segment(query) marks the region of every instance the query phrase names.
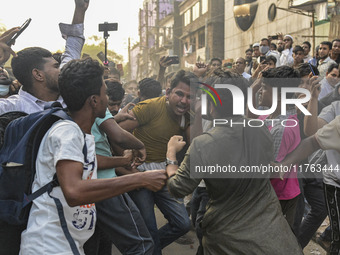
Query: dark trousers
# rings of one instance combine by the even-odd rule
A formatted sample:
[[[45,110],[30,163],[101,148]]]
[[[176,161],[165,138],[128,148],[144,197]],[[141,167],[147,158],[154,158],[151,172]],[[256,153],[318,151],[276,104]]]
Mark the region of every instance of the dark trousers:
[[[21,236],[22,231],[26,229],[26,225],[17,226],[8,224],[8,223],[1,221],[0,222],[0,255],[18,255],[20,250]]]
[[[300,195],[298,195],[298,196],[292,199],[288,200],[279,200],[281,206],[282,212],[286,219],[290,227],[293,229],[293,227],[295,215],[297,203]]]
[[[206,211],[206,206],[209,200],[209,196],[207,191],[205,187],[197,187],[193,193],[193,195],[191,201],[191,214],[193,226],[195,227],[197,237],[199,241],[199,246],[196,254],[199,255],[203,254],[203,248],[202,244],[203,232],[200,224]]]
[[[301,246],[303,248],[308,244],[314,234],[323,222],[327,215],[327,211],[324,191],[322,179],[310,178],[299,178],[299,182],[300,186],[301,194],[298,200],[295,217],[294,228],[293,228],[295,235],[296,235]],[[305,197],[311,208],[307,215],[306,215],[302,221],[305,207]]]
[[[97,222],[95,235],[88,240],[84,246],[85,254],[90,255],[102,255],[111,254],[110,245],[108,248],[108,239],[115,245],[122,254],[131,255],[153,254],[153,247],[154,249],[153,241],[141,215],[138,209],[127,193],[96,203],[97,213]]]
[[[326,198],[326,202],[328,213],[328,214],[330,221],[330,225],[332,232],[331,236],[331,240],[330,255],[339,255],[340,253],[340,235],[339,226],[340,222],[339,218],[340,198],[340,188],[334,187],[336,186],[324,184],[324,190]]]

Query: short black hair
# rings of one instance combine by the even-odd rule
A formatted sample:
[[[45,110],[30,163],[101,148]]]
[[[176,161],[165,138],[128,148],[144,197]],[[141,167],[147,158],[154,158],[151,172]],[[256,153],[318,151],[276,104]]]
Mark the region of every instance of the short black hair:
[[[244,107],[245,107],[247,100],[246,96],[247,94],[247,89],[249,84],[247,80],[241,76],[235,73],[228,71],[219,72],[217,77],[211,77],[206,80],[205,83],[210,85],[214,87],[215,84],[229,84],[234,85],[239,88],[240,88],[244,96],[245,94]],[[220,97],[223,105],[218,105],[215,110],[216,110],[218,117],[229,117],[233,116],[233,103],[234,97],[229,89],[222,89],[214,88]],[[213,99],[211,97],[207,97],[209,102],[210,102],[214,105]]]
[[[329,41],[324,41],[319,44],[321,45],[328,45],[329,46],[329,50],[333,49],[332,48],[332,43]]]
[[[328,67],[327,73],[328,72],[329,73],[334,69],[338,69],[339,71],[339,65],[334,63],[332,64]]]
[[[266,62],[273,61],[275,65],[277,61],[276,57],[272,56],[274,55],[270,55],[268,56],[267,56],[265,60],[268,61]]]
[[[264,83],[272,87],[275,87],[279,89],[279,93],[281,92],[281,88],[292,87],[298,87],[301,83],[301,76],[298,70],[288,66],[281,66],[276,68],[272,68],[262,72],[262,76],[264,79]],[[294,93],[287,93],[287,98],[292,98],[294,95]]]
[[[13,73],[16,78],[28,92],[31,89],[33,85],[32,70],[36,68],[37,69],[42,70],[44,65],[46,62],[46,58],[52,57],[52,53],[45,49],[38,47],[29,47],[17,52],[17,56],[12,58],[11,65]]]
[[[115,101],[122,101],[125,93],[125,91],[123,88],[121,83],[113,79],[106,79],[105,82],[107,88],[106,92],[110,100]]]
[[[59,64],[60,66],[62,59],[62,53],[60,52],[55,52],[57,53],[53,53],[52,56]]]
[[[216,58],[212,58],[209,62],[209,64],[212,64],[213,61],[216,61],[220,62],[221,66],[222,64],[222,60],[220,58],[214,57]]]
[[[248,48],[245,52],[245,53],[249,52],[253,53],[253,50],[250,48]]]
[[[154,79],[149,78],[145,78],[140,81],[139,82],[140,98],[143,98],[143,100],[159,97],[162,91],[162,88],[160,82],[159,82]]]
[[[275,43],[271,43],[270,46],[271,46],[276,50],[277,49],[277,45]]]
[[[301,46],[297,45],[293,48],[293,53],[296,54],[298,53],[296,52],[302,51],[300,52],[304,52],[303,48]]]
[[[310,42],[306,41],[305,41],[301,44],[305,44],[308,45],[308,46],[310,50],[311,46]]]
[[[333,44],[335,42],[340,42],[340,39],[337,38],[333,40],[332,41],[331,43]]]
[[[268,38],[263,38],[259,41],[264,41],[264,40],[268,42],[268,47],[270,44],[270,42]]]
[[[70,111],[76,111],[80,110],[83,106],[88,97],[92,95],[100,95],[100,91],[103,84],[103,75],[104,69],[102,65],[97,61],[90,58],[87,58],[79,60],[72,60],[65,65],[61,70],[59,77],[59,89],[62,96],[67,106]]]
[[[187,72],[183,70],[180,70],[174,75],[171,81],[170,90],[171,92],[181,81],[189,86],[191,85],[191,83],[195,86],[197,85],[198,79],[194,74]]]
[[[310,66],[311,66],[313,70],[315,75],[319,75],[319,71],[318,70],[316,66],[315,68],[315,66],[308,63],[301,63],[301,65],[300,63],[296,69],[299,71],[300,75],[300,77],[303,77],[310,74],[311,73],[311,69]]]

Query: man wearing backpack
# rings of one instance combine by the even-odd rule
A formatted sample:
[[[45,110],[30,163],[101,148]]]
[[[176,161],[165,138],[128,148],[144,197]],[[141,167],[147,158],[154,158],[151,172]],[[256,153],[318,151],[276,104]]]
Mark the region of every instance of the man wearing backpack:
[[[0,114],[12,111],[22,111],[29,114],[42,111],[47,104],[51,101],[59,101],[64,107],[66,106],[59,92],[58,86],[59,64],[52,58],[52,54],[48,51],[44,49],[36,47],[27,48],[15,54],[3,41],[18,30],[14,28],[7,32],[5,37],[0,36],[0,62],[3,63],[8,59],[10,53],[15,56],[12,62],[12,66],[15,76],[19,77],[23,86],[20,90],[18,95],[12,96],[6,99],[0,99]],[[75,0],[76,5],[72,25],[60,24],[60,29],[66,41],[65,53],[63,54],[60,67],[72,59],[79,59],[84,41],[83,30],[84,15],[88,7],[88,1],[84,0]],[[16,226],[4,223],[0,219],[0,255],[17,255],[19,250],[20,242],[20,234],[27,226]],[[129,136],[116,124],[110,128],[116,133],[112,138],[116,143],[125,148],[138,149],[138,143],[132,135]],[[131,244],[129,248],[136,246],[140,247],[143,252],[137,254],[149,254],[150,246],[146,239],[142,239],[138,244]],[[108,233],[112,240],[116,235],[117,230],[110,228]],[[126,248],[126,254],[130,254]],[[122,240],[115,240],[117,243]],[[115,226],[113,223],[109,226]]]
[[[4,33],[0,38],[0,64],[6,63],[11,53],[14,57],[14,64],[12,61],[12,69],[15,70],[15,76],[20,78],[21,84],[24,84],[17,95],[11,96],[5,99],[0,99],[0,115],[12,111],[21,111],[28,114],[40,111],[42,111],[49,101],[58,101],[64,106],[66,106],[59,94],[57,81],[59,73],[59,64],[52,58],[52,54],[48,51],[44,49],[36,47],[27,48],[15,54],[13,50],[5,43],[14,33],[18,32],[18,28],[12,28]],[[66,40],[65,52],[62,57],[61,67],[70,60],[80,58],[82,49],[85,39],[83,35],[85,13],[89,5],[89,1],[83,0],[75,0],[75,9],[72,24],[59,24],[60,30],[63,36]],[[17,255],[19,251],[21,232],[27,227],[24,225],[17,226],[6,223],[0,220],[0,255]]]
[[[104,118],[107,105],[106,87],[102,78],[103,68],[98,62],[91,59],[72,60],[62,69],[59,79],[59,86],[60,92],[70,112],[70,116],[75,121],[62,120],[55,123],[46,134],[43,139],[37,155],[36,176],[31,191],[35,191],[50,181],[56,172],[60,186],[53,189],[50,195],[58,198],[62,203],[68,229],[77,247],[79,254],[83,254],[82,244],[93,234],[96,218],[96,214],[93,203],[115,196],[134,189],[143,187],[155,191],[159,190],[164,184],[166,177],[164,170],[133,174],[126,176],[109,179],[91,180],[96,178],[96,169],[106,166],[113,158],[100,159],[97,163],[94,146],[94,140],[91,134],[91,128],[96,117]],[[54,203],[49,194],[45,193],[33,201],[27,228],[23,233],[20,254],[54,254],[58,253],[73,254],[60,226],[58,214]],[[87,162],[85,162],[82,150],[85,142],[87,147]]]

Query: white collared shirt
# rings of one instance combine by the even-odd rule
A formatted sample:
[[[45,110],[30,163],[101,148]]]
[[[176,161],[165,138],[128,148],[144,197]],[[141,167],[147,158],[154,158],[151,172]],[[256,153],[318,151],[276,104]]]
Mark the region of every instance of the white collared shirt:
[[[49,102],[47,102],[43,101],[35,97],[31,94],[25,91],[20,88],[19,92],[17,95],[13,95],[7,98],[0,99],[0,114],[1,114],[12,111],[21,111],[26,113],[29,114],[37,112],[44,110],[45,105]],[[62,98],[59,95],[59,99],[55,100],[61,103],[63,107],[67,107],[66,106]]]
[[[319,73],[319,77],[325,78],[323,77],[325,77],[329,67],[332,64],[336,64],[336,62],[329,57],[328,57],[323,61],[319,60],[318,69]]]

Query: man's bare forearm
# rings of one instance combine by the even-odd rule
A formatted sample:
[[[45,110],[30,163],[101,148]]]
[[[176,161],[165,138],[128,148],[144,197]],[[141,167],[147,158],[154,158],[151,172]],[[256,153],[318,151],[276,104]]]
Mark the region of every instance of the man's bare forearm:
[[[303,140],[296,149],[289,154],[288,154],[284,160],[279,163],[281,163],[285,165],[292,165],[297,164],[308,157],[310,155],[317,150],[320,149],[320,145],[317,141],[315,136],[311,136]]]

